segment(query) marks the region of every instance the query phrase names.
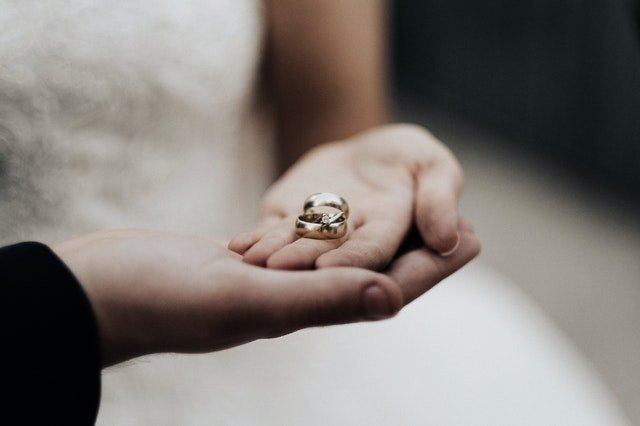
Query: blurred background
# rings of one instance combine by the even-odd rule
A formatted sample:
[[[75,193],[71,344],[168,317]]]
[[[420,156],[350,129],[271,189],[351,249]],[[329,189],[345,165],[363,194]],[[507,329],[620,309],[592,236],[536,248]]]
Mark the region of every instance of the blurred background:
[[[473,222],[483,243],[482,260],[506,276],[528,293],[587,357],[609,385],[633,422],[640,425],[640,0],[421,0],[394,0],[392,17],[396,114],[400,120],[421,123],[449,145],[463,163],[468,181],[460,210]]]

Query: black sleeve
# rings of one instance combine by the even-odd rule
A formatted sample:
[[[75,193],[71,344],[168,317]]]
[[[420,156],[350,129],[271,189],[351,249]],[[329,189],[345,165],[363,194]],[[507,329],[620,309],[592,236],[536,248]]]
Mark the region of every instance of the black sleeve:
[[[5,371],[0,380],[7,396],[0,399],[4,406],[0,415],[0,424],[13,417],[15,424],[45,424],[86,425],[95,423],[100,397],[100,377],[101,367],[97,324],[88,299],[79,283],[63,262],[45,244],[28,242],[0,248],[0,286],[3,306],[0,310],[2,337],[2,367]]]

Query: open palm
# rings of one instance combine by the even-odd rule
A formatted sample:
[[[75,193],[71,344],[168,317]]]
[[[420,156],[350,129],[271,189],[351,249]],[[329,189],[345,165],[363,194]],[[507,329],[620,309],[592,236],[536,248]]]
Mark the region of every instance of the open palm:
[[[242,344],[257,339],[275,337],[308,327],[388,318],[475,256],[480,249],[471,229],[463,227],[461,231],[462,249],[449,257],[443,258],[423,248],[408,251],[397,258],[383,274],[358,268],[327,268],[311,271],[287,271],[269,270],[244,263],[240,257],[208,238],[147,230],[125,230],[105,231],[87,235],[57,245],[54,249],[79,280],[90,300],[99,326],[103,364],[110,365],[133,357],[156,352],[193,352],[212,351]]]
[[[437,253],[446,253],[455,249],[460,241],[457,203],[463,180],[461,168],[448,149],[427,132],[417,126],[405,125],[391,125],[368,131],[345,141],[326,144],[310,152],[269,189],[263,201],[260,222],[255,230],[238,235],[229,244],[230,249],[244,256],[245,262],[277,269],[307,269],[315,267],[352,266],[381,270],[391,261],[414,223],[427,246]],[[345,198],[350,206],[349,229],[345,237],[334,240],[317,240],[297,237],[294,227],[295,219],[302,211],[302,204],[306,197],[316,192],[333,192]]]

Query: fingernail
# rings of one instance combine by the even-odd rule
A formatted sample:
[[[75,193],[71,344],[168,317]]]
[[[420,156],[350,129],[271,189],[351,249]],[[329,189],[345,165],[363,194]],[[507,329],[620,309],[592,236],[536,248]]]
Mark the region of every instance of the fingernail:
[[[457,237],[456,242],[453,248],[452,249],[445,252],[441,252],[440,255],[444,257],[450,256],[451,255],[458,249],[460,242],[460,235],[458,231],[456,234]]]
[[[381,319],[390,317],[393,314],[386,293],[378,286],[374,285],[369,287],[364,291],[363,298],[365,311],[369,319]]]

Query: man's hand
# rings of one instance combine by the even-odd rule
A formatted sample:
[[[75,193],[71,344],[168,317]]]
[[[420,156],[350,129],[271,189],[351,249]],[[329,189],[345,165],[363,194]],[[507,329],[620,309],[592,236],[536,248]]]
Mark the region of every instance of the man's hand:
[[[229,244],[230,249],[242,255],[247,263],[277,269],[306,269],[339,266],[355,266],[375,270],[383,270],[393,258],[412,225],[416,225],[426,245],[435,251],[444,255],[453,253],[461,242],[458,232],[457,202],[463,185],[463,170],[449,150],[424,129],[411,125],[391,125],[367,131],[348,140],[324,145],[311,151],[270,188],[263,201],[262,219],[256,230],[236,236]],[[309,195],[319,192],[332,192],[345,198],[350,205],[349,232],[344,238],[333,240],[316,240],[296,237],[294,226],[295,219],[302,211],[302,203]]]
[[[207,238],[141,230],[127,230],[95,233],[52,247],[76,276],[87,293],[97,318],[104,365],[110,365],[133,357],[156,352],[201,352],[218,350],[262,338],[276,337],[307,327],[380,319],[393,316],[407,303],[426,291],[447,275],[459,268],[477,254],[479,244],[467,224],[460,223],[461,247],[453,256],[444,258],[424,248],[411,251],[398,258],[385,274],[357,268],[330,268],[314,271],[275,271],[243,263],[241,257]]]

